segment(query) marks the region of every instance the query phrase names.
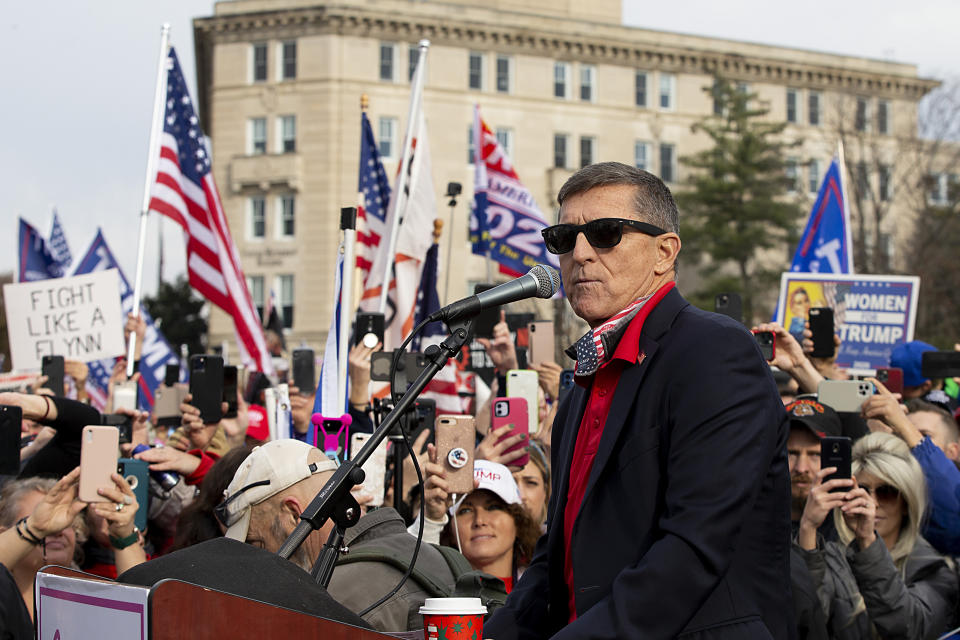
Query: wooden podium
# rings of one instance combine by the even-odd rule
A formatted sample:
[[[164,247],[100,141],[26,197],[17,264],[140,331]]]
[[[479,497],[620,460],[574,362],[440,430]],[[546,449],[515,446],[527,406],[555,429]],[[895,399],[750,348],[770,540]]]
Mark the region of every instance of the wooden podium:
[[[41,639],[89,637],[91,625],[96,625],[96,637],[104,639],[174,640],[223,637],[256,640],[271,638],[296,638],[306,640],[380,640],[394,637],[387,635],[176,580],[163,580],[150,588],[121,584],[85,573],[57,566],[46,566],[38,573],[35,594],[37,637]]]

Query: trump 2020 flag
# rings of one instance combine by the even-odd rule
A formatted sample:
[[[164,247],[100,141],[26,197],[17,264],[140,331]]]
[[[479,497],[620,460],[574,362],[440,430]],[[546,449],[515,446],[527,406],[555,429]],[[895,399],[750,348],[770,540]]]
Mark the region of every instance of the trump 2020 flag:
[[[18,282],[28,282],[53,278],[58,278],[64,275],[63,271],[50,249],[47,242],[35,227],[20,218],[18,248],[19,254],[18,267]]]
[[[480,117],[479,107],[475,106],[473,133],[475,175],[474,204],[470,221],[470,237],[473,253],[487,256],[518,276],[524,273],[537,264],[546,263],[559,269],[558,257],[547,252],[540,231],[549,224],[528,189],[522,184],[510,160],[494,134]]]
[[[795,254],[790,268],[790,272],[847,274],[854,272],[852,257],[851,233],[846,213],[844,190],[842,184],[842,175],[839,160],[835,157],[829,166],[819,190],[818,196],[814,204],[807,224]]]

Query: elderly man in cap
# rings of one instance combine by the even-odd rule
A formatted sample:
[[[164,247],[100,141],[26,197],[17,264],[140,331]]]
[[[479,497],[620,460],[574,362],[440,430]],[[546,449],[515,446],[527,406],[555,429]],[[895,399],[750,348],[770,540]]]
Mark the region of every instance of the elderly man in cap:
[[[227,527],[226,536],[273,552],[277,551],[299,522],[300,515],[331,476],[337,466],[321,450],[296,440],[278,440],[257,447],[240,466],[225,493],[224,500],[217,508],[218,519]],[[377,560],[350,562],[342,555],[343,566],[336,567],[328,590],[331,596],[352,611],[360,612],[383,596],[398,582],[403,572],[394,566]],[[373,551],[393,557],[411,558],[415,540],[407,532],[402,518],[391,508],[381,508],[364,516],[345,533],[344,546],[353,551]],[[397,594],[362,617],[377,630],[394,632],[422,628],[422,619],[418,611],[425,598],[431,596],[413,579],[407,581]],[[423,544],[418,557],[416,568],[453,592],[456,580],[450,567],[438,550]],[[311,570],[333,526],[329,520],[318,530],[311,533],[289,560],[307,571]]]

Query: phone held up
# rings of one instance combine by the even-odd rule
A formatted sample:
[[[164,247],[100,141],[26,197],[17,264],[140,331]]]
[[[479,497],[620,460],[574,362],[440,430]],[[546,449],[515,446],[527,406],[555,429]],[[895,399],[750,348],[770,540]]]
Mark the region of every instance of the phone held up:
[[[814,357],[827,358],[832,357],[835,351],[834,338],[834,316],[833,309],[826,307],[814,307],[809,310],[808,320],[813,342],[813,350],[809,355]]]
[[[737,293],[721,293],[715,296],[715,312],[729,317],[741,323],[743,322],[742,305],[741,296]]]
[[[464,495],[474,490],[473,464],[475,440],[475,420],[473,416],[463,415],[439,415],[437,419],[435,432],[438,461],[445,469],[449,493]]]
[[[776,334],[771,331],[754,331],[753,334],[758,345],[765,360],[769,362],[774,361],[776,354]]]
[[[81,458],[78,496],[81,501],[88,502],[105,502],[110,501],[96,492],[100,488],[107,488],[115,486],[110,475],[117,470],[119,439],[119,430],[114,426],[105,426],[98,425],[84,427],[81,434]]]
[[[960,352],[954,351],[928,351],[921,354],[921,374],[924,378],[933,379],[940,379],[951,378],[960,376]]]
[[[888,367],[877,368],[875,376],[879,382],[883,384],[891,393],[903,393],[903,372],[902,368]]]
[[[821,440],[821,468],[836,467],[836,471],[824,478],[824,482],[835,479],[851,479],[851,438],[842,436],[838,437],[825,436]],[[849,491],[849,487],[833,488],[832,493]]]
[[[47,381],[43,386],[53,392],[55,396],[64,396],[64,388],[65,366],[63,356],[57,355],[43,355],[41,361],[41,371],[42,375],[47,376]]]
[[[223,360],[220,356],[208,355],[192,355],[190,363],[190,380],[189,387],[192,398],[191,404],[199,409],[202,421],[207,424],[219,422],[222,418],[222,409],[221,405],[223,397],[224,369]]]
[[[860,380],[822,380],[818,385],[817,401],[830,407],[838,412],[857,413],[866,399],[875,394],[876,388],[872,382]]]
[[[17,475],[20,470],[20,458],[22,411],[20,407],[12,405],[0,405],[0,475]]]
[[[520,442],[505,450],[504,454],[526,449],[529,445],[529,413],[526,399],[519,397],[496,398],[493,404],[493,409],[491,421],[491,428],[497,428],[504,425],[511,425],[511,429],[498,439],[498,443],[505,439],[518,434],[522,434],[523,438]],[[529,461],[529,454],[525,453],[521,457],[511,462],[510,466],[525,467]]]
[[[316,390],[315,359],[315,354],[313,349],[309,348],[296,348],[292,354],[292,360],[293,386],[297,387],[298,391],[300,395],[311,396],[315,394]]]

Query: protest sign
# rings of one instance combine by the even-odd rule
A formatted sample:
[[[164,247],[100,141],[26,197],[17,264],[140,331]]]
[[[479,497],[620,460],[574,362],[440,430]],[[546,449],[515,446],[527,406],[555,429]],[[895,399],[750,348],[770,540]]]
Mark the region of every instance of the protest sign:
[[[40,369],[42,355],[60,355],[66,358],[87,362],[120,355],[124,352],[123,328],[117,271],[111,270],[93,274],[4,285],[4,295],[11,353],[14,369]]]
[[[889,366],[890,353],[896,345],[913,340],[920,278],[911,276],[856,275],[834,274],[782,273],[776,320],[800,341],[810,307],[829,307],[833,309],[835,332],[842,338],[836,365],[857,374],[872,374],[876,368]]]

